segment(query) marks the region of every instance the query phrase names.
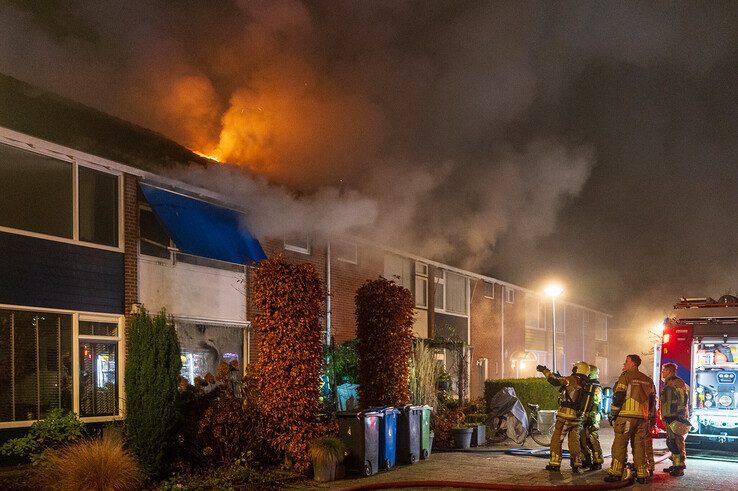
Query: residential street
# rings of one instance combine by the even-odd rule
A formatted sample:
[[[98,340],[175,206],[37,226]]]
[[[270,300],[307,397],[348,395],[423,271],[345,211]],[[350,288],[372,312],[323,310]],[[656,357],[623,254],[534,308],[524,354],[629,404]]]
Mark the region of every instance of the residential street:
[[[401,466],[389,472],[382,472],[371,477],[337,481],[324,487],[330,489],[349,489],[356,486],[378,483],[418,480],[439,480],[528,485],[539,485],[604,484],[602,480],[606,471],[587,472],[574,477],[566,467],[560,474],[551,473],[543,469],[547,462],[544,458],[511,456],[500,452],[478,451],[476,452],[443,452],[433,454],[428,461],[423,461],[413,466]],[[643,490],[649,489],[700,490],[704,491],[717,490],[724,491],[730,487],[727,483],[735,481],[735,477],[738,473],[738,463],[691,459],[688,458],[688,469],[684,477],[678,478],[667,476],[660,470],[671,464],[668,459],[656,466],[657,471],[651,483],[623,488]],[[613,434],[611,428],[605,427],[601,432],[603,448],[607,452],[611,443]],[[665,451],[665,440],[655,440],[654,445],[657,454]],[[313,489],[323,487],[315,484]],[[505,447],[494,447],[499,450]]]

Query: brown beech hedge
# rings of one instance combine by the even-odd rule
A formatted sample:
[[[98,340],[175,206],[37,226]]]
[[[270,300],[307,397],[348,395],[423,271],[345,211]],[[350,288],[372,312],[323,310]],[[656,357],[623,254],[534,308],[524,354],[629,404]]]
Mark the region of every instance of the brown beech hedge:
[[[355,297],[359,366],[358,377],[360,406],[364,408],[372,406],[397,406],[409,403],[409,362],[412,346],[412,334],[414,301],[409,290],[383,278],[365,282],[358,290]]]
[[[254,303],[258,313],[253,321],[258,340],[258,358],[256,364],[257,383],[261,413],[266,419],[267,435],[272,445],[293,463],[295,470],[303,472],[310,468],[308,450],[311,440],[322,433],[322,427],[317,421],[319,406],[319,392],[318,383],[322,365],[321,318],[325,296],[323,284],[312,264],[298,265],[292,264],[281,258],[274,258],[262,262],[257,266],[252,287]]]

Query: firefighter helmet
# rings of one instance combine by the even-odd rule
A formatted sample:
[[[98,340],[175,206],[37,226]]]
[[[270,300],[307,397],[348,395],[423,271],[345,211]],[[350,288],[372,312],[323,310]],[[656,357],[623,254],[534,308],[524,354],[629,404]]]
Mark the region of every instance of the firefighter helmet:
[[[598,367],[594,365],[590,365],[589,375],[589,379],[591,380],[595,380],[599,379],[599,371]]]
[[[587,362],[579,361],[574,364],[573,371],[573,373],[584,375],[588,377],[590,372],[590,366]]]

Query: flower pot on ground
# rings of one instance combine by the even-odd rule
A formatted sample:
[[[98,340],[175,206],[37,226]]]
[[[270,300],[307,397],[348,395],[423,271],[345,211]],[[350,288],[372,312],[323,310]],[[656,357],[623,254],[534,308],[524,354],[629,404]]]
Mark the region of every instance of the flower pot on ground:
[[[473,429],[471,446],[482,446],[486,444],[486,426],[483,424],[478,424],[472,427],[472,431]]]
[[[331,436],[325,436],[313,440],[310,447],[310,454],[312,461],[315,481],[326,482],[334,481],[336,477],[336,466],[342,461],[346,451],[344,443],[338,438]]]
[[[468,449],[470,448],[473,431],[473,428],[467,427],[456,427],[452,429],[452,434],[455,446],[455,448],[460,449]]]

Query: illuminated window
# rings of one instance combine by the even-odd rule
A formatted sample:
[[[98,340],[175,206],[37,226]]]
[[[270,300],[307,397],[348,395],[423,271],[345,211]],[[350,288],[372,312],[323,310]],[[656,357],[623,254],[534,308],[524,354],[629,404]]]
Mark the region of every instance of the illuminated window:
[[[117,322],[82,318],[79,322],[79,412],[81,417],[98,416],[116,416],[119,412],[119,383],[118,356],[119,330]]]
[[[196,377],[204,377],[209,373],[216,377],[219,364],[223,362],[237,365],[242,371],[244,363],[244,327],[236,325],[216,325],[177,320],[175,323],[181,350],[182,363],[181,376],[193,384]]]

